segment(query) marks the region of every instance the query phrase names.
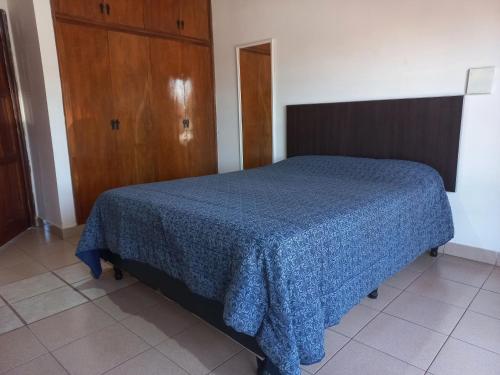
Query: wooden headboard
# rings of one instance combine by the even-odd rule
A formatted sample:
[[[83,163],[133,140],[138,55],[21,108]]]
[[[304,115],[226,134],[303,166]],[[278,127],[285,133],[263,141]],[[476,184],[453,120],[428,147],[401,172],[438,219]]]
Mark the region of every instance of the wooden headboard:
[[[463,103],[463,96],[444,97],[318,104],[296,105],[287,106],[287,157],[303,155],[336,155],[385,159],[397,159],[421,162],[433,167],[441,174],[447,191],[455,191],[458,155]]]

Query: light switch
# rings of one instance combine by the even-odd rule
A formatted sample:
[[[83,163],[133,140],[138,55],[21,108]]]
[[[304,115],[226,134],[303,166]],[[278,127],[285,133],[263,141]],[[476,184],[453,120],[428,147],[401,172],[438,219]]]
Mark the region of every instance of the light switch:
[[[484,67],[480,68],[470,68],[469,73],[467,87],[467,94],[491,94],[493,89],[493,85],[495,73],[495,67]]]

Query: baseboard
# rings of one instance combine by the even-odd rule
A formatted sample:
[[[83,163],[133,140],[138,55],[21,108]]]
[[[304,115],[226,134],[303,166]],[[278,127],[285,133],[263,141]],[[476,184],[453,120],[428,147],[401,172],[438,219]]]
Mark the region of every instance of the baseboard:
[[[84,225],[80,225],[68,228],[61,228],[58,226],[38,217],[37,218],[37,226],[42,227],[54,235],[62,239],[66,239],[74,237],[79,236],[83,230]]]
[[[467,259],[484,263],[495,265],[500,265],[500,253],[490,250],[449,242],[444,246],[442,247],[443,251],[441,251],[445,254]]]

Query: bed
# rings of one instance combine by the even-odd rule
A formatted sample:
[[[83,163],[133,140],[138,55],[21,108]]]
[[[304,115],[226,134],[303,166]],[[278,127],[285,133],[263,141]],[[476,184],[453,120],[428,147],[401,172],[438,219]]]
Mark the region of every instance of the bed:
[[[342,316],[385,281],[427,250],[443,245],[453,237],[453,223],[442,175],[433,167],[416,161],[332,155],[295,155],[274,165],[246,171],[127,187],[106,192],[99,197],[88,220],[77,250],[77,256],[90,267],[95,277],[101,274],[100,258],[114,262],[117,279],[126,270],[225,332],[265,359],[258,372],[287,375],[300,375],[300,365],[319,362],[324,356],[324,328],[338,324]]]

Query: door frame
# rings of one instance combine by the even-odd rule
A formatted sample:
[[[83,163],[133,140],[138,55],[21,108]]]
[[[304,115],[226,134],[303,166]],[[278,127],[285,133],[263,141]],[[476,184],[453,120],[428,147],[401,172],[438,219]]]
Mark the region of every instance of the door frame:
[[[17,137],[23,172],[23,177],[26,187],[26,203],[31,226],[36,226],[33,192],[30,167],[26,144],[26,139],[23,124],[19,100],[19,94],[14,65],[13,51],[12,49],[9,30],[9,24],[6,10],[0,9],[0,41],[3,45],[4,51],[4,63],[6,67],[8,81],[11,99],[13,107],[17,133]]]
[[[242,103],[241,80],[240,57],[240,50],[246,48],[271,43],[271,78],[272,92],[271,96],[272,100],[272,133],[273,137],[272,142],[272,162],[276,162],[276,156],[275,152],[276,148],[276,136],[275,132],[276,114],[276,84],[275,80],[276,76],[275,71],[275,65],[276,41],[273,37],[269,39],[267,39],[249,43],[236,46],[237,81],[238,109],[238,120],[239,124],[238,128],[239,148],[239,162],[240,170],[244,170],[243,149],[243,124]]]

